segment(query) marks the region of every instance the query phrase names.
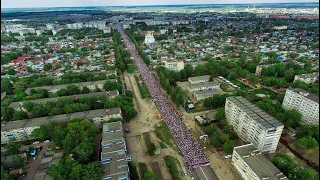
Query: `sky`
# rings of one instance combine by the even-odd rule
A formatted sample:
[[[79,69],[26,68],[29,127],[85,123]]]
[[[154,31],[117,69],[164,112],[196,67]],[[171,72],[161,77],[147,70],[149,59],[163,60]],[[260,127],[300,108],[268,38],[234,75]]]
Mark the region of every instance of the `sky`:
[[[72,0],[1,0],[1,8],[18,8],[41,7],[65,7],[88,6],[120,6],[141,5],[159,5],[182,4],[234,4],[253,3],[254,0],[128,0]],[[318,0],[256,0],[256,3],[276,3],[297,2],[318,2]]]

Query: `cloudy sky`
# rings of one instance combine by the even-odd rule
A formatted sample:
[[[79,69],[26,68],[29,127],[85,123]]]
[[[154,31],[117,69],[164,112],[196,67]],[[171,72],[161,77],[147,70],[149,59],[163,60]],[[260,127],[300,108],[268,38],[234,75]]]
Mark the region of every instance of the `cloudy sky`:
[[[155,5],[178,4],[232,4],[249,3],[253,3],[253,0],[1,0],[1,8],[17,8],[40,7],[63,7],[86,6],[113,6],[134,5]],[[256,0],[256,3],[274,3],[295,2],[318,2],[318,0]]]

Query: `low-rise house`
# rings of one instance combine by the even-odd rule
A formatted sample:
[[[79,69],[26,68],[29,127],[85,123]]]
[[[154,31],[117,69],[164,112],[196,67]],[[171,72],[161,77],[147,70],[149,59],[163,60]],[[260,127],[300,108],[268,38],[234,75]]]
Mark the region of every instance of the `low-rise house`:
[[[196,83],[190,84],[187,86],[187,90],[191,93],[195,91],[199,91],[208,90],[216,89],[220,87],[220,84],[212,81],[213,82],[208,82]]]
[[[210,76],[209,75],[205,75],[205,76],[190,77],[188,78],[188,82],[191,84],[200,83],[205,82],[209,82],[210,78]]]
[[[70,85],[74,85],[80,88],[82,87],[86,87],[90,89],[92,91],[96,89],[97,88],[101,89],[103,92],[103,86],[106,81],[107,80],[101,80],[99,81],[83,82],[68,84],[58,85],[48,86],[44,86],[31,88],[27,88],[25,91],[26,94],[30,94],[30,90],[33,89],[44,89],[48,91],[50,93],[56,93],[58,90],[63,89]],[[117,79],[110,79],[107,81],[113,82],[117,82]]]
[[[312,83],[316,83],[314,82],[319,81],[319,72],[316,72],[312,73],[299,75],[295,75],[294,81],[302,81],[308,84]]]
[[[196,91],[193,92],[193,94],[194,98],[198,101],[208,98],[209,98],[216,94],[220,94],[220,92],[214,89],[210,90]]]
[[[176,71],[182,71],[180,70],[184,69],[184,62],[182,61],[171,61],[173,62],[164,61],[165,65],[165,67],[171,70]]]
[[[5,144],[11,141],[22,141],[26,140],[35,139],[31,136],[31,132],[35,129],[39,128],[42,125],[44,125],[50,121],[54,121],[58,123],[64,124],[75,118],[86,119],[91,121],[98,126],[105,122],[111,118],[122,118],[121,110],[118,106],[117,108],[105,109],[101,109],[88,111],[65,114],[35,118],[23,120],[14,121],[10,121],[5,124],[1,124],[1,144]]]

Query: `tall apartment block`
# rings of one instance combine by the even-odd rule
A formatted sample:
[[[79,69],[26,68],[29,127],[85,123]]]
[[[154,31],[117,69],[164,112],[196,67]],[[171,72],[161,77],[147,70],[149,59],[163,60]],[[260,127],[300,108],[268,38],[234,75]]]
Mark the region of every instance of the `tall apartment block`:
[[[298,111],[302,115],[301,122],[304,124],[308,124],[319,125],[319,96],[310,93],[306,91],[301,89],[297,89],[289,88],[286,92],[282,105],[284,109],[294,109]]]
[[[251,144],[246,144],[248,145],[239,146],[234,148],[231,163],[235,168],[244,180],[288,180],[288,178],[274,165],[258,150]]]
[[[225,110],[226,118],[228,123],[234,130],[237,134],[243,141],[252,143],[258,150],[265,154],[274,153],[276,150],[284,125],[250,102],[244,98],[240,96],[236,96],[232,97],[227,97],[225,106]]]

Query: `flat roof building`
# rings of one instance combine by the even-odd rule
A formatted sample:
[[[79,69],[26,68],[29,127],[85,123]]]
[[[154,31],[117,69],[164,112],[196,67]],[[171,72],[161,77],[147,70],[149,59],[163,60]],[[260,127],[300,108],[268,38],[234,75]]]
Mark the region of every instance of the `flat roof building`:
[[[288,88],[285,95],[282,105],[284,109],[294,109],[298,111],[302,116],[301,119],[301,123],[304,124],[308,124],[319,125],[319,96],[316,95],[308,92],[302,89],[298,89]]]
[[[1,144],[8,143],[10,140],[15,141],[22,141],[30,139],[34,139],[30,135],[33,130],[38,128],[42,125],[46,124],[50,121],[54,121],[58,123],[66,123],[75,118],[91,120],[96,126],[101,126],[105,122],[106,122],[112,118],[122,118],[122,113],[120,107],[115,107],[117,108],[102,109],[80,112],[50,116],[15,121],[10,121],[5,124],[2,124],[1,131]]]
[[[257,149],[266,154],[275,152],[283,129],[284,125],[274,118],[244,98],[240,96],[235,96],[226,98],[225,109],[226,118],[229,125],[233,127],[234,130],[240,138],[246,142],[252,143]]]
[[[195,91],[193,93],[194,98],[198,101],[208,98],[209,98],[216,94],[220,94],[221,93],[217,90],[213,89],[209,90]]]
[[[244,180],[251,180],[253,179],[262,180],[266,179],[271,180],[288,180],[288,178],[274,165],[256,148],[251,144],[246,144],[248,145],[239,146],[234,148],[231,163]]]
[[[312,73],[299,75],[295,75],[294,81],[302,81],[308,84],[311,83],[315,83],[313,82],[319,81],[319,72],[316,72]]]
[[[63,89],[70,85],[74,85],[80,88],[83,87],[87,87],[91,90],[93,91],[94,90],[97,88],[102,89],[100,90],[104,91],[103,86],[106,81],[115,82],[117,82],[117,79],[110,79],[106,80],[94,81],[87,82],[83,82],[68,84],[57,85],[49,86],[43,86],[39,87],[27,88],[25,91],[26,94],[30,94],[30,90],[33,89],[44,89],[48,91],[50,93],[54,93],[61,89]]]
[[[205,75],[205,76],[189,77],[188,78],[188,82],[191,84],[197,83],[208,82],[210,78],[210,76],[209,75]]]
[[[129,176],[129,170],[127,158],[127,153],[126,144],[124,139],[123,134],[122,122],[118,121],[118,122],[107,123],[103,124],[102,137],[101,144],[102,148],[101,157],[101,161],[104,167],[104,172],[103,179],[118,180],[126,180],[130,179]]]
[[[220,84],[216,82],[210,81],[212,82],[207,82],[195,83],[189,84],[187,87],[187,89],[190,93],[195,91],[210,90],[215,89],[220,87]]]

